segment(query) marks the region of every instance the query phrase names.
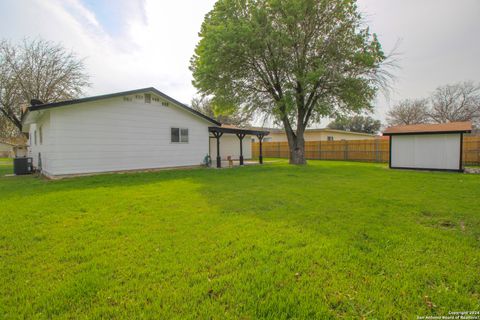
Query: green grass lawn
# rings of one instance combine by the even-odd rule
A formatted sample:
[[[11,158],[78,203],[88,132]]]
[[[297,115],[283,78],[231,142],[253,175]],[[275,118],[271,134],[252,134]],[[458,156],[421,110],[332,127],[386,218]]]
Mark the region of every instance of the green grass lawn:
[[[11,166],[12,164],[12,159],[8,158],[4,158],[0,157],[0,166]]]
[[[241,319],[388,318],[415,319],[417,315],[448,315],[449,311],[480,310],[480,175],[388,170],[385,165],[344,162],[312,161],[305,167],[290,166],[281,161],[272,164],[220,170],[204,169],[106,175],[51,181],[33,177],[0,177],[0,318],[70,318]],[[2,165],[0,175],[11,171],[11,167]]]

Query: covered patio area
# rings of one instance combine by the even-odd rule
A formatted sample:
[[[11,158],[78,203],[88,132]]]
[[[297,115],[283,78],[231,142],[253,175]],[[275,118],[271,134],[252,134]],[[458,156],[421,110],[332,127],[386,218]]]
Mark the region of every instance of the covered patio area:
[[[209,131],[216,140],[216,168],[222,168],[222,162],[220,150],[221,150],[221,137],[225,134],[232,134],[236,135],[239,141],[239,148],[240,152],[239,157],[239,163],[241,166],[245,164],[244,160],[243,151],[243,139],[248,135],[253,135],[257,137],[260,143],[259,147],[259,163],[262,164],[263,163],[262,148],[262,142],[264,137],[270,133],[268,131],[258,130],[251,130],[238,128],[224,127],[209,127]]]

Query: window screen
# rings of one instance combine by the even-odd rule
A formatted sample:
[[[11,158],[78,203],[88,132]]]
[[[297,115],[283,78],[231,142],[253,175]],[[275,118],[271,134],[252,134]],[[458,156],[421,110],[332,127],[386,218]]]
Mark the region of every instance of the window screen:
[[[171,128],[171,142],[174,143],[189,143],[188,130],[187,128]]]
[[[171,128],[171,142],[180,142],[180,132],[179,128]]]
[[[186,143],[190,140],[187,139],[189,138],[188,135],[188,129],[183,129],[179,130],[181,131],[180,141],[184,143]]]

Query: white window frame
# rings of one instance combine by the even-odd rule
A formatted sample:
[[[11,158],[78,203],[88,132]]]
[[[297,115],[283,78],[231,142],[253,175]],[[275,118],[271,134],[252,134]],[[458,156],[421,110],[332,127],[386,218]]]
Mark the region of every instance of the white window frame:
[[[175,144],[188,144],[189,142],[189,130],[188,128],[176,127],[170,127],[170,143]],[[177,132],[179,133],[178,138],[179,136],[179,141],[172,141],[172,129],[176,129],[180,130]],[[186,141],[181,141],[183,140],[182,138],[186,136],[184,135],[182,135],[182,131],[185,130],[187,131],[186,137]]]

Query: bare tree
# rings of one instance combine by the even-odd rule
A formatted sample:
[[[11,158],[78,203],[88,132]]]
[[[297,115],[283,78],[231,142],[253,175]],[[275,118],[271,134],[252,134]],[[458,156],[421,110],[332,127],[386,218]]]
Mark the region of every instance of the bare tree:
[[[211,99],[207,97],[203,96],[193,98],[191,104],[192,108],[224,124],[228,124],[240,127],[246,127],[250,126],[250,121],[253,116],[251,111],[245,110],[241,110],[237,108],[233,108],[230,110],[221,109],[220,112],[215,107]]]
[[[400,102],[387,112],[387,122],[389,126],[404,125],[416,124],[427,123],[429,120],[429,116],[428,99],[417,99],[413,100],[407,99]]]
[[[14,45],[7,41],[0,41],[0,115],[7,119],[21,131],[22,106],[27,105],[31,99],[37,99],[43,102],[54,102],[77,97],[81,95],[85,87],[89,85],[83,61],[74,54],[65,50],[62,46],[43,40],[24,41],[20,45]]]
[[[3,116],[0,116],[0,140],[8,140],[17,136],[18,136],[18,129],[10,120]]]
[[[438,123],[442,123],[458,121],[468,121],[470,120],[478,124],[480,117],[480,85],[475,85],[472,81],[468,81],[439,87],[436,89],[431,98],[432,107],[429,114],[433,121]]]

